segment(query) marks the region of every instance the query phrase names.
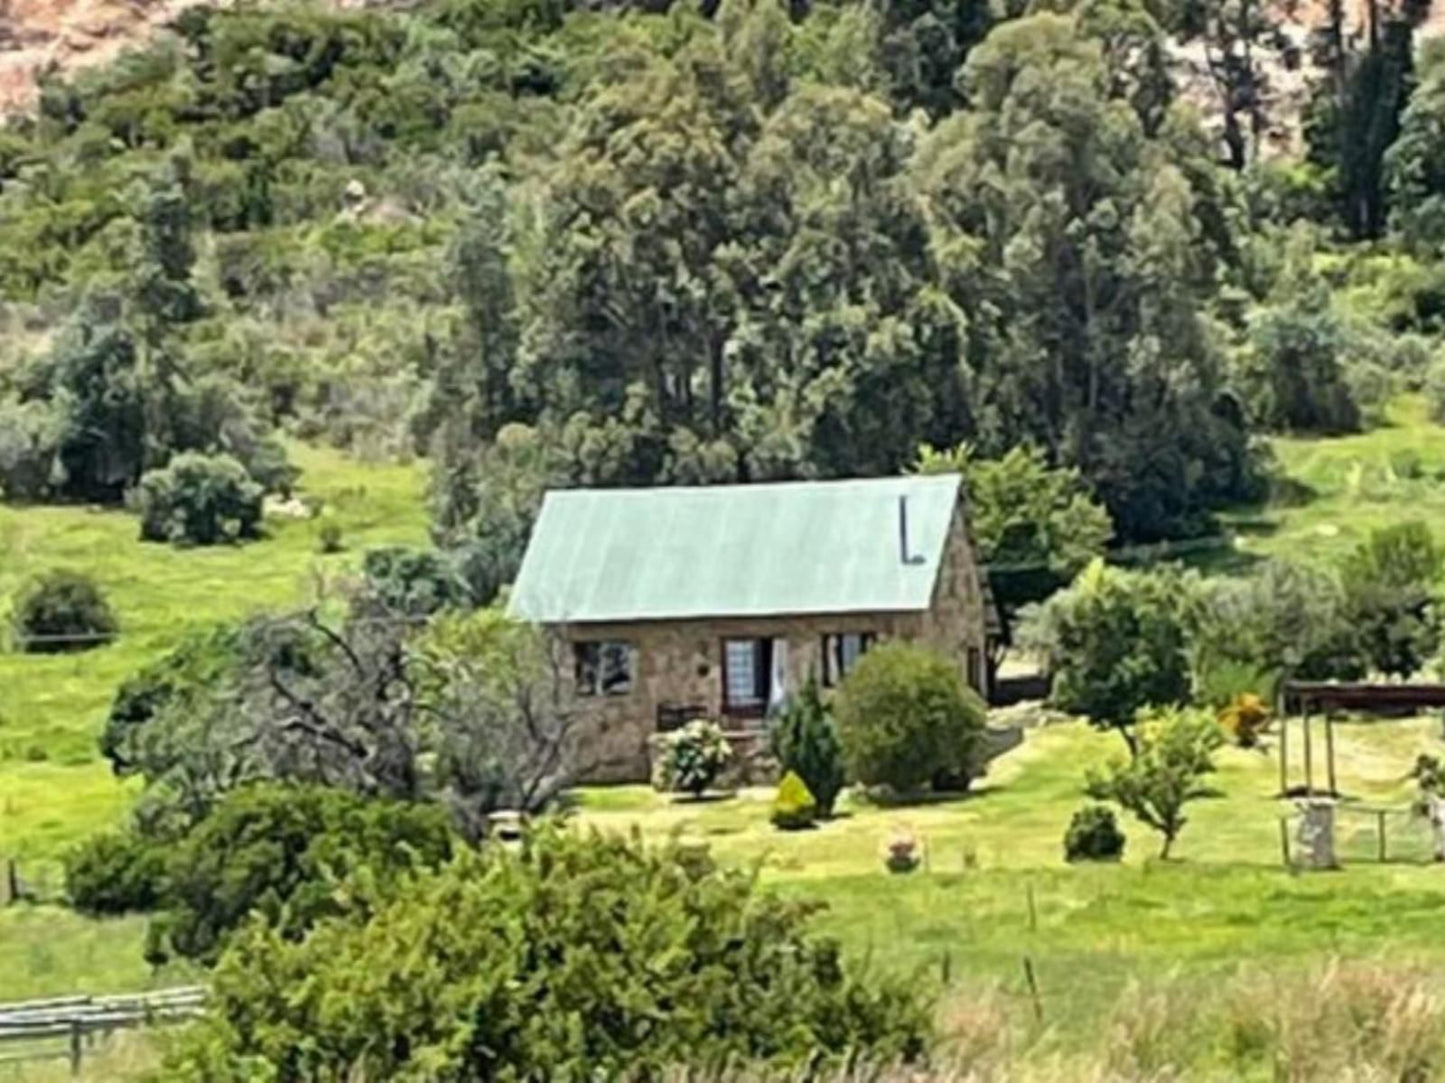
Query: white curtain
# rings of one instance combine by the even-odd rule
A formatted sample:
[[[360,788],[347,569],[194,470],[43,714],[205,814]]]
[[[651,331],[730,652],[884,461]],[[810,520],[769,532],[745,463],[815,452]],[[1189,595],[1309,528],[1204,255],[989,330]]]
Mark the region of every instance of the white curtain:
[[[770,716],[780,711],[785,707],[788,698],[787,679],[787,641],[782,638],[773,638],[771,642],[771,668],[767,712]]]

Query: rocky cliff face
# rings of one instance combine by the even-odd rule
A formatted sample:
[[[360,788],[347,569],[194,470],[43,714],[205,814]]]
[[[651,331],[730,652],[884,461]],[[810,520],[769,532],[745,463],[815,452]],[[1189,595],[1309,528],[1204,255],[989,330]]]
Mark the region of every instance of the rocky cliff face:
[[[181,0],[0,0],[0,113],[26,108],[33,103],[37,78],[53,70],[73,68],[110,59],[128,45],[143,40],[154,28],[176,14],[186,4]]]

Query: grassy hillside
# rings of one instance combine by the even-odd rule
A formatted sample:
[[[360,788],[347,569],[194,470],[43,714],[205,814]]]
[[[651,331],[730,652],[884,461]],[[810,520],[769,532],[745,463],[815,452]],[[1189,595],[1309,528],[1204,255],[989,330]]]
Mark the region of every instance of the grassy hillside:
[[[1445,538],[1445,428],[1430,422],[1424,397],[1407,394],[1391,405],[1386,425],[1362,434],[1335,438],[1276,438],[1270,442],[1288,486],[1271,507],[1227,516],[1230,525],[1240,533],[1244,553],[1327,560],[1343,555],[1374,528],[1413,518],[1424,519],[1439,537]]]
[[[420,543],[426,539],[421,466],[360,466],[332,452],[296,446],[291,452],[303,472],[301,490],[324,504],[323,520],[271,518],[266,539],[241,547],[184,550],[137,540],[137,519],[121,511],[71,507],[0,507],[0,606],[30,577],[51,568],[78,568],[97,578],[118,614],[123,633],[114,645],[81,653],[50,656],[0,654],[0,856],[15,856],[33,877],[53,875],[52,860],[77,839],[118,820],[131,800],[127,788],[117,783],[96,750],[96,736],[118,682],[165,651],[188,629],[264,609],[298,604],[350,567],[365,547],[394,542]],[[338,523],[347,551],[330,557],[318,553],[318,522]]]

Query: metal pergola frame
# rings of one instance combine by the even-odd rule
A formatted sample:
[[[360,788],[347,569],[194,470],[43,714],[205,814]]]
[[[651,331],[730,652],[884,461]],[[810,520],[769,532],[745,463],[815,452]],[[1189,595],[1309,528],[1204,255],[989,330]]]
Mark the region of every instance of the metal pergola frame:
[[[1288,715],[1292,708],[1300,713],[1303,732],[1304,783],[1303,792],[1307,797],[1315,795],[1311,711],[1323,711],[1325,724],[1325,751],[1328,788],[1324,793],[1332,797],[1338,797],[1336,777],[1332,712],[1343,710],[1396,710],[1445,709],[1445,684],[1380,684],[1286,681],[1280,689],[1284,710],[1281,720],[1279,742],[1280,796],[1290,796],[1287,749],[1289,725]]]

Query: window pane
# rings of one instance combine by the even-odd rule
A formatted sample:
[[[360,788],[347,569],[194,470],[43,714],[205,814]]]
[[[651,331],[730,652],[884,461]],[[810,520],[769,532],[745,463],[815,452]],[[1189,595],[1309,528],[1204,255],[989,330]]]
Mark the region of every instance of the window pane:
[[[842,660],[841,671],[845,674],[851,671],[863,651],[862,638],[860,634],[851,633],[840,636]]]
[[[599,659],[599,643],[579,643],[574,645],[576,686],[578,695],[591,695],[596,694],[598,687]]]
[[[601,690],[604,694],[619,695],[630,692],[632,685],[632,654],[629,643],[623,642],[608,642],[600,645],[600,661],[599,665]]]
[[[751,706],[762,702],[758,692],[759,674],[757,668],[757,640],[726,640],[725,645],[725,657],[726,667],[725,702],[732,706]]]

